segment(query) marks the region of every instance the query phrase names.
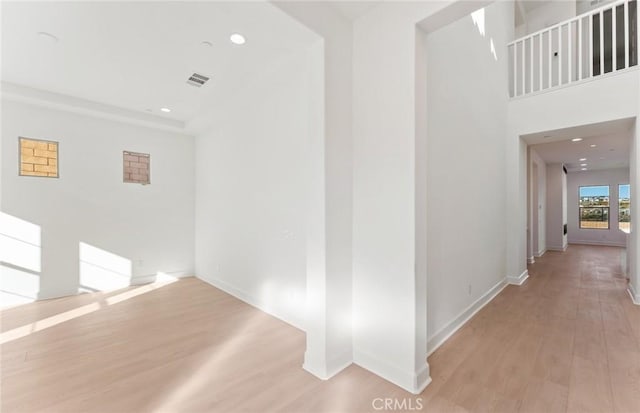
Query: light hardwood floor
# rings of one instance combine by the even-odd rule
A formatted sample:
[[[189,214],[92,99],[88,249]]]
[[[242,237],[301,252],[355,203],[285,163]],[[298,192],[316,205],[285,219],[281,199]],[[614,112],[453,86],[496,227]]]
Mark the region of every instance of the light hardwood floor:
[[[272,412],[374,412],[388,398],[404,404],[404,411],[447,412],[503,411],[508,412],[640,412],[640,306],[634,306],[625,291],[626,281],[620,273],[620,248],[571,246],[566,253],[549,252],[528,268],[532,277],[521,287],[509,286],[429,358],[433,382],[420,396],[411,395],[359,367],[351,366],[329,381],[321,381],[302,370],[304,333],[247,305],[192,277],[171,284],[136,287],[111,293],[91,294],[30,304],[2,311],[1,412]]]

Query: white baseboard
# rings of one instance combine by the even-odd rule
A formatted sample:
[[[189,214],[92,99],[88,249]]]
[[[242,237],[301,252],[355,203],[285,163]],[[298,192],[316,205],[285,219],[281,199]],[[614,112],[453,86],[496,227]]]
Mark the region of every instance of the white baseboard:
[[[37,296],[37,301],[46,300],[65,297],[72,296],[80,294],[77,289],[69,291],[65,291],[51,292],[45,293],[39,292]],[[155,281],[156,274],[150,274],[148,275],[143,275],[132,277],[130,281],[130,285],[133,286],[151,283]],[[192,276],[190,271],[175,271],[177,272],[165,273],[166,274],[176,278],[184,278]]]
[[[353,363],[353,351],[348,351],[343,353],[325,362],[318,360],[314,360],[309,356],[308,349],[305,353],[305,357],[303,367],[306,371],[323,380],[328,380]]]
[[[547,249],[548,250],[552,251],[565,252],[567,248],[566,246],[562,247],[548,246]]]
[[[507,285],[506,279],[502,279],[488,291],[469,306],[450,322],[433,335],[429,340],[428,338],[427,347],[428,355],[431,355],[435,351],[463,326],[479,311],[498,295]]]
[[[604,241],[600,241],[580,240],[576,240],[574,241],[570,241],[570,244],[581,245],[588,245],[603,246],[622,247],[626,247],[626,243],[620,243]]]
[[[640,294],[638,294],[633,287],[629,282],[627,290],[631,298],[633,303],[636,305],[640,305]]]
[[[130,285],[139,285],[151,283],[156,281],[157,274],[148,274],[146,275],[141,275],[135,276],[131,278]],[[163,273],[169,276],[176,278],[184,278],[193,276],[192,272],[182,271],[177,271],[175,272],[171,272]]]
[[[528,270],[525,270],[524,272],[517,277],[510,276],[506,277],[507,284],[516,285],[521,286],[528,278],[529,277]]]
[[[199,279],[241,300],[250,305],[259,309],[264,312],[277,318],[303,331],[306,331],[303,327],[304,323],[302,319],[295,318],[289,315],[280,313],[269,306],[264,301],[221,280],[213,278],[207,278],[200,276],[195,276]]]
[[[535,262],[535,257],[533,256],[529,257],[527,260],[528,264],[534,264]]]
[[[538,251],[535,255],[535,257],[539,258],[543,256],[545,254],[547,250],[545,249],[541,251]]]
[[[396,366],[364,352],[354,349],[354,363],[370,371],[388,381],[400,387],[413,394],[419,394],[431,383],[431,379],[429,371],[429,366],[425,361],[421,368],[416,372],[412,371],[406,371]]]
[[[38,292],[36,299],[36,301],[46,300],[71,296],[78,295],[78,289],[74,289],[73,291],[62,291],[50,293],[47,293],[43,294],[42,292]]]

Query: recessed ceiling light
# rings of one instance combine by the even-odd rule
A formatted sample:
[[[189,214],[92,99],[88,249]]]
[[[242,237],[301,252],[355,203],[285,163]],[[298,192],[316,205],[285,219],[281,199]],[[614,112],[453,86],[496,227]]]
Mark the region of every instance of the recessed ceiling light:
[[[203,41],[202,40],[201,45],[207,47],[212,47],[213,43],[209,41]]]
[[[39,38],[40,38],[53,44],[58,42],[59,39],[54,35],[50,33],[46,32],[38,32],[37,34]]]
[[[171,112],[171,109],[167,108],[161,108],[160,110],[163,112],[167,113]]]
[[[584,167],[588,165],[589,164],[583,163],[579,165],[583,167]]]
[[[581,168],[582,171],[586,171],[588,169],[586,168]]]
[[[240,45],[245,44],[246,40],[244,36],[240,34],[236,33],[235,33],[230,36],[230,41],[235,44],[238,45]]]
[[[593,148],[597,147],[597,145],[595,144],[591,144],[590,147]]]
[[[574,138],[570,140],[573,142],[577,142],[582,141],[582,138]]]
[[[587,160],[587,158],[581,158],[578,160],[582,162]]]

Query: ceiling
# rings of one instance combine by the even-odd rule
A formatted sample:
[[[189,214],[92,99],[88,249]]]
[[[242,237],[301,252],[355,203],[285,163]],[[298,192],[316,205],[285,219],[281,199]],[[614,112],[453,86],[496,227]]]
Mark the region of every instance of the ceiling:
[[[517,0],[516,2],[520,5],[526,13],[528,13],[542,6],[544,6],[552,2],[550,1],[552,0]]]
[[[629,156],[632,126],[635,120],[631,118],[613,121],[537,133],[523,136],[524,140],[535,150],[546,163],[563,163],[570,172],[582,170],[581,163],[587,163],[586,170],[599,170],[625,167],[629,167]],[[572,142],[572,138],[583,138],[578,142]],[[582,158],[586,158],[586,161],[578,161]]]
[[[515,0],[515,26],[519,26],[527,21],[527,14],[541,7],[549,4],[552,0]]]
[[[343,16],[350,20],[355,20],[360,17],[367,13],[374,7],[383,1],[331,1],[327,3],[329,4],[339,13]]]
[[[198,114],[201,109],[228,96],[263,68],[292,52],[307,47],[318,37],[268,2],[133,2],[2,2],[2,81],[118,107],[173,120],[188,121]],[[205,86],[198,88],[186,84],[186,80],[194,71],[211,77]],[[241,46],[230,43],[229,36],[233,33],[240,33],[246,37],[246,44]],[[59,38],[57,42],[44,38],[37,32],[47,32]],[[162,107],[171,109],[170,113],[159,112]]]

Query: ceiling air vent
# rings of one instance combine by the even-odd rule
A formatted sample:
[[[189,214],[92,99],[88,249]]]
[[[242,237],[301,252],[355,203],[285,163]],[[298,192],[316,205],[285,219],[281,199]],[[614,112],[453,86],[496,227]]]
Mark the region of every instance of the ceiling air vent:
[[[204,75],[196,73],[193,73],[186,82],[191,85],[196,87],[200,87],[204,85],[210,78]]]

